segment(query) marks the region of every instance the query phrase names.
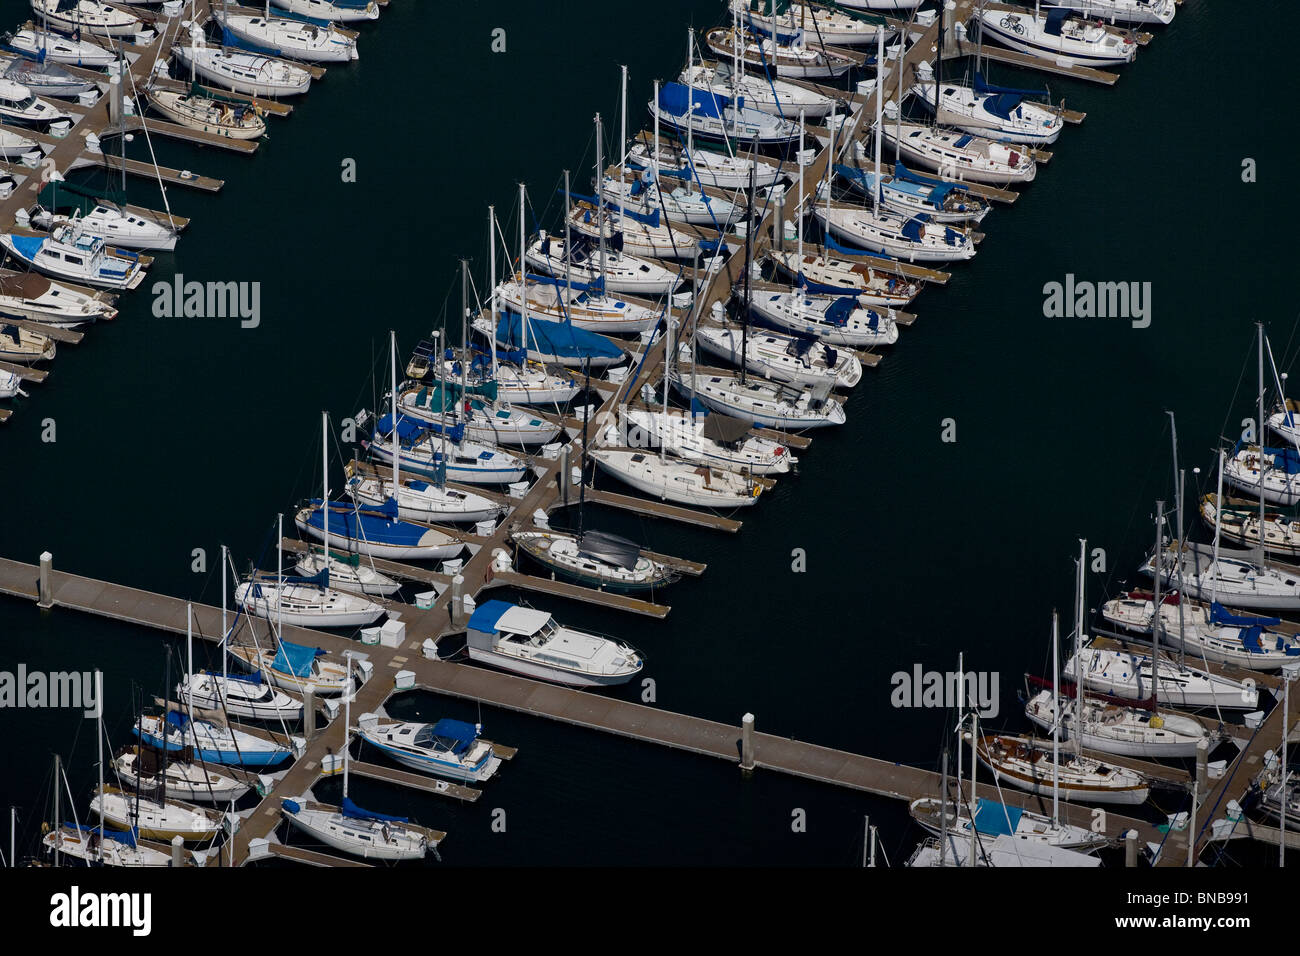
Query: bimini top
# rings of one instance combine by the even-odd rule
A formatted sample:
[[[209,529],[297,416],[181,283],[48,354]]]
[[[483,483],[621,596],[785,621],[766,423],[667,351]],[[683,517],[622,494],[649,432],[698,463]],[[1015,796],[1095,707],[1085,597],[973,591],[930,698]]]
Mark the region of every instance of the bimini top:
[[[527,636],[535,633],[551,619],[551,615],[547,612],[521,607],[501,600],[492,600],[476,608],[468,623],[468,629],[488,633],[503,631]]]
[[[442,718],[434,725],[426,725],[417,736],[416,743],[426,742],[421,740],[426,731],[446,744],[453,753],[460,754],[468,750],[478,736],[476,725],[463,721],[446,718]]]

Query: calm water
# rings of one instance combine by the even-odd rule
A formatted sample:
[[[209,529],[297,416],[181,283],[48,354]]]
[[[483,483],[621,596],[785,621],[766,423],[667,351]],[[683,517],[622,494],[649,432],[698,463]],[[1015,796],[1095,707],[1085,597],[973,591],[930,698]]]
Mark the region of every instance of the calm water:
[[[921,319],[848,399],[849,425],[817,436],[797,477],[781,481],[735,537],[593,510],[602,527],[635,535],[651,548],[709,563],[705,577],[674,586],[665,623],[538,598],[566,622],[621,635],[646,651],[660,707],[735,723],[750,710],[763,730],[936,769],[950,716],[890,706],[891,673],[966,664],[999,675],[1001,714],[991,725],[1021,728],[1015,697],[1023,672],[1045,672],[1050,610],[1070,607],[1076,538],[1107,550],[1108,573],[1089,577],[1090,607],[1127,575],[1149,541],[1153,501],[1172,492],[1166,409],[1176,409],[1184,465],[1208,467],[1216,438],[1252,412],[1254,320],[1267,322],[1279,359],[1294,356],[1293,248],[1281,226],[1290,169],[1265,90],[1284,88],[1286,58],[1253,46],[1251,95],[1241,96],[1242,63],[1223,61],[1222,28],[1204,0],[1189,0],[1111,90],[1051,77],[1051,96],[1088,113],[1017,203],[988,217],[980,255],[914,304]],[[155,319],[147,289],[125,298],[118,322],[93,328],[81,348],[62,348],[53,371],[0,434],[5,509],[0,554],[32,562],[47,548],[60,568],[216,603],[218,546],[229,544],[241,567],[260,553],[276,518],[319,482],[319,410],[340,418],[370,404],[390,327],[408,349],[458,300],[457,258],[472,257],[481,282],[487,202],[509,215],[519,179],[527,180],[539,222],[554,227],[562,168],[584,184],[594,158],[591,116],[617,123],[618,63],[629,64],[633,129],[656,77],[670,80],[681,63],[686,24],[721,20],[714,3],[667,0],[648,18],[586,0],[546,5],[394,4],[364,31],[359,64],[331,71],[253,159],[156,142],[159,162],[227,180],[217,198],[171,189],[172,208],[194,221],[175,254],[161,256],[150,278],[261,282],[261,326],[245,331],[232,319]],[[862,816],[871,814],[894,861],[919,837],[899,805],[766,773],[746,778],[726,764],[489,709],[481,714],[488,735],[522,751],[471,809],[357,780],[354,797],[448,831],[446,863],[711,863],[855,864],[861,853]],[[110,735],[125,743],[133,700],[162,690],[167,640],[152,631],[0,601],[0,665],[106,671]],[[28,846],[47,807],[51,753],[68,758],[81,811],[93,777],[94,728],[71,711],[8,711],[0,804],[21,806]],[[1044,319],[1042,285],[1072,273],[1085,280],[1151,282],[1152,326],[1137,330],[1121,319]],[[467,703],[414,696],[391,705],[399,715],[480,717]],[[131,200],[159,207],[157,188],[134,181]],[[25,19],[25,4],[4,0],[0,23]],[[508,53],[490,53],[490,30],[506,28]],[[1258,160],[1259,183],[1241,183],[1242,158]],[[1034,77],[996,66],[993,76],[1016,86]],[[207,549],[209,573],[190,571],[192,549]],[[1278,22],[1276,0],[1255,11],[1254,23]],[[941,443],[941,420],[956,418],[957,442]],[[506,834],[489,829],[494,807],[507,810]],[[40,441],[43,418],[57,422],[57,442]],[[340,181],[346,158],[357,161],[358,182]],[[807,832],[791,832],[794,809],[807,811]],[[791,571],[795,548],[807,552],[806,573]]]

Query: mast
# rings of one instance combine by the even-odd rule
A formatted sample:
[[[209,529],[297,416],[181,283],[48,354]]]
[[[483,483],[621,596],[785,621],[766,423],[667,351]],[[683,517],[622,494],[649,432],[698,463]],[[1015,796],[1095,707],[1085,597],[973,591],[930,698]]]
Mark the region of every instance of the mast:
[[[664,364],[664,371],[662,383],[663,399],[663,429],[659,437],[659,455],[661,463],[665,462],[666,441],[669,428],[668,405],[672,364],[674,356],[673,323],[672,309],[665,309],[665,316],[666,334]]]
[[[460,382],[461,392],[458,398],[458,407],[464,411],[465,425],[467,431],[471,409],[466,407],[469,401],[467,395],[467,377],[468,354],[466,348],[468,340],[468,330],[467,325],[469,312],[468,297],[468,260],[462,258],[461,263],[462,282],[461,311],[462,339],[462,353]]]
[[[827,174],[825,182],[825,219],[823,227],[823,245],[826,251],[826,257],[829,261],[829,250],[827,241],[829,237],[831,217],[831,177],[834,164],[835,153],[836,115],[836,106],[833,101],[830,118],[830,154],[827,165]]]
[[[941,785],[940,842],[940,868],[946,866],[946,850],[949,834],[947,823],[948,783],[948,764],[949,756],[946,747],[942,755]]]
[[[54,759],[54,825],[57,832],[61,832],[60,792],[61,776],[61,759],[59,754],[55,752]],[[99,815],[102,822],[104,814],[104,792],[101,786],[99,793]],[[55,866],[59,866],[59,852],[60,840],[56,838],[54,845],[54,852],[53,857]]]
[[[970,850],[969,865],[973,868],[976,864],[977,842],[977,828],[975,824],[976,808],[976,775],[978,762],[976,744],[978,737],[978,711],[972,707],[971,716],[971,740],[972,752],[970,764],[970,816],[971,820],[970,835]],[[957,749],[961,749],[959,736]],[[958,819],[955,812],[954,820]]]
[[[1259,533],[1258,560],[1262,570],[1265,564],[1264,538],[1265,514],[1264,482],[1265,476],[1264,431],[1265,427],[1264,408],[1264,329],[1262,321],[1256,323],[1258,332],[1258,415],[1256,431],[1259,477]]]
[[[1215,524],[1215,531],[1213,541],[1213,572],[1211,576],[1211,605],[1217,600],[1217,586],[1218,564],[1220,549],[1220,519],[1223,506],[1223,473],[1225,453],[1221,446],[1218,451],[1218,467]],[[1262,526],[1260,532],[1261,536],[1263,532]]]
[[[959,791],[963,775],[963,758],[964,750],[962,745],[961,732],[965,722],[965,691],[964,668],[964,653],[959,651],[959,659],[957,672],[958,678],[958,698],[957,707],[958,711],[957,740],[956,752],[957,760],[956,775]],[[954,809],[959,812],[959,806]]]
[[[398,508],[398,499],[400,484],[400,437],[398,428],[399,414],[397,383],[397,348],[395,330],[390,329],[390,378],[392,421],[393,470],[392,477],[392,500],[400,516],[400,508]],[[441,348],[436,356],[440,367],[445,360]],[[444,426],[446,421],[444,404],[444,413],[442,417]],[[445,397],[440,391],[440,400],[445,401]],[[328,565],[328,537],[327,539],[327,567]]]
[[[619,168],[620,182],[618,211],[620,224],[622,224],[625,210],[626,168],[627,138],[627,87],[628,71],[626,65],[622,65],[621,69],[620,104],[621,102],[620,117]],[[597,171],[603,182],[603,169]],[[602,281],[604,275],[602,262]]]
[[[523,181],[519,183],[520,220],[519,224],[520,246],[520,287],[521,309],[521,328],[523,340],[523,347],[525,352],[524,361],[526,366],[527,360],[528,338],[528,301],[525,277],[526,229],[525,225],[526,203],[526,185]],[[598,210],[597,223],[601,219]],[[569,225],[566,220],[566,230]]]
[[[654,96],[655,108],[653,116],[653,142],[652,147],[651,166],[654,188],[659,189],[659,171],[660,125],[659,109],[660,83],[657,78],[654,82]]]
[[[193,712],[192,676],[193,672],[192,642],[193,636],[193,610],[192,603],[187,603],[187,662],[185,688],[186,692],[186,708],[192,720]]]
[[[222,584],[222,637],[220,647],[222,666],[222,696],[226,696],[226,683],[228,679],[227,644],[229,631],[227,621],[227,575],[228,549],[224,543],[221,548]]]
[[[568,218],[570,206],[570,170],[564,169],[564,188],[565,192],[564,209],[565,234],[564,241],[565,269],[566,303],[572,299],[572,254],[570,232],[568,225]],[[658,120],[656,115],[656,129]]]
[[[328,413],[323,409],[322,414],[322,493],[323,567],[327,582],[329,578],[328,572],[331,552],[329,530],[329,515],[330,511],[328,473]],[[391,438],[394,448],[394,458],[396,459],[399,449],[396,421],[396,408],[394,404]],[[278,593],[278,604],[282,621],[283,593],[283,582],[281,582],[281,589]],[[396,502],[396,486],[393,487],[394,502]]]
[[[489,337],[491,358],[492,378],[496,380],[498,370],[496,340],[498,325],[498,318],[496,276],[495,232],[495,207],[489,204],[489,240],[488,244],[489,266],[488,283],[490,290],[491,333]],[[568,252],[569,232],[568,219],[569,211],[567,199],[564,216],[566,252]]]
[[[605,225],[609,220],[605,210],[603,181],[604,179],[603,132],[601,117],[599,113],[595,114],[596,135],[596,174],[595,178],[597,205],[597,221],[599,241],[599,272],[604,277],[606,270],[606,254]],[[619,227],[624,225],[620,214]],[[611,222],[610,229],[611,237],[613,233],[613,227]]]
[[[1076,640],[1075,649],[1075,727],[1073,735],[1076,756],[1080,756],[1082,751],[1083,704],[1082,656],[1085,608],[1087,539],[1081,539],[1077,571],[1075,635]]]
[[[797,260],[796,283],[803,264],[803,216],[802,209],[804,201],[804,175],[802,158],[805,148],[805,111],[801,108],[799,116],[799,143],[797,160],[798,174],[798,188],[799,206],[796,210],[797,254]]]
[[[445,490],[447,467],[447,439],[446,418],[445,414],[441,417],[442,426],[439,430],[440,440],[441,468],[435,468],[435,479],[440,490]],[[445,410],[445,401],[443,397],[445,393],[445,363],[440,359],[438,366],[438,389],[440,401],[444,401],[444,412]],[[438,344],[440,357],[444,347],[444,330],[435,330],[431,332]]]
[[[591,406],[589,393],[590,385],[590,357],[584,357],[584,388],[588,393],[583,409],[583,426],[582,449],[580,457],[580,472],[578,540],[580,545],[584,535],[585,501],[585,492],[587,468],[588,424],[590,410]],[[571,476],[566,475],[564,480],[569,481]]]
[[[1184,488],[1184,474],[1178,464],[1178,452],[1176,426],[1176,420],[1173,411],[1168,411],[1171,423],[1171,435],[1176,497],[1176,519],[1178,531],[1177,537],[1179,543],[1180,559],[1177,565],[1177,588],[1179,596],[1178,614],[1179,622],[1179,664],[1185,663],[1185,651],[1184,590],[1185,586],[1184,575],[1185,562],[1181,558],[1184,542],[1183,504]]]
[[[347,799],[349,779],[348,775],[350,751],[350,704],[355,691],[351,685],[351,664],[352,654],[350,650],[345,652],[346,671],[349,681],[349,688],[344,697],[345,722],[344,727],[343,760],[343,797]]]
[[[688,27],[688,56],[687,65],[688,87],[688,108],[686,116],[687,136],[687,165],[693,168],[694,159],[693,140],[694,84],[691,69],[693,62],[694,36],[693,28]]]
[[[1052,737],[1052,815],[1053,823],[1059,825],[1059,768],[1060,750],[1059,746],[1061,715],[1059,691],[1059,626],[1058,615],[1054,608],[1052,619],[1053,716]],[[1081,665],[1075,669],[1080,671],[1077,677],[1081,678]]]
[[[751,302],[751,277],[752,237],[754,229],[755,187],[755,164],[751,163],[749,171],[749,187],[747,199],[747,219],[745,239],[744,301],[741,319],[742,331],[742,346],[739,365],[739,380],[742,385],[746,384],[747,332]]]
[[[103,748],[104,729],[103,724],[103,673],[98,668],[95,672],[96,700],[100,714],[97,719],[97,766],[98,788],[101,797],[101,810],[102,806],[104,787]],[[101,811],[99,821],[99,829],[96,855],[101,864],[103,860],[104,828],[104,816]],[[61,827],[61,821],[55,819],[56,828]]]
[[[884,84],[882,71],[878,68],[877,73],[878,78],[875,96],[875,115],[876,131],[874,149],[874,186],[872,194],[873,212],[878,216],[881,196],[881,164]],[[884,31],[877,29],[877,51],[878,64],[883,64],[884,56]],[[831,162],[833,166],[834,158],[832,153]]]
[[[284,585],[283,578],[283,514],[278,512],[277,519],[277,623],[278,637],[282,640],[283,626],[283,603],[281,599]],[[328,515],[327,500],[323,498],[322,503],[323,518],[325,525],[325,550],[326,560],[328,560],[329,543],[328,538]]]
[[[1160,635],[1163,624],[1161,610],[1161,588],[1164,560],[1162,548],[1163,541],[1164,501],[1157,501],[1156,534],[1156,556],[1153,599],[1154,603],[1153,628],[1152,682],[1153,715],[1158,713],[1158,665],[1160,649]],[[1140,667],[1135,668],[1140,693]],[[1181,549],[1177,559],[1182,560]]]

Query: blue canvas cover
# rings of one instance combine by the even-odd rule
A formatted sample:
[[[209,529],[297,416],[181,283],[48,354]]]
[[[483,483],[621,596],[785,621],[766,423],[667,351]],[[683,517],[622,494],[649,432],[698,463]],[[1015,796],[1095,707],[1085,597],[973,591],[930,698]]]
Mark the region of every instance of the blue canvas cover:
[[[352,819],[369,820],[380,822],[390,822],[407,823],[409,818],[384,814],[363,809],[351,801],[348,797],[343,797],[341,809],[344,816]]]
[[[1052,36],[1057,36],[1061,35],[1062,25],[1071,16],[1071,11],[1063,8],[1054,8],[1046,11],[1046,20],[1044,28],[1045,33]]]
[[[45,238],[16,235],[11,234],[9,238],[17,255],[28,261],[32,261],[45,242]]]
[[[528,336],[530,345],[538,352],[579,360],[586,358],[616,359],[622,357],[624,351],[605,337],[576,327],[567,322],[558,322],[529,317]],[[499,319],[497,329],[497,340],[511,347],[523,345],[522,315],[508,311]]]
[[[1014,834],[1023,811],[1019,808],[1009,806],[984,798],[978,798],[976,811],[973,822],[978,833],[993,836]]]
[[[659,98],[659,107],[670,115],[682,117],[686,116],[689,106],[694,105],[692,112],[696,115],[713,118],[721,118],[730,101],[726,98],[700,88],[693,89],[693,98],[689,87],[681,83],[671,82],[661,87]]]
[[[478,606],[472,614],[467,625],[468,629],[488,633],[495,633],[498,620],[508,611],[517,606],[508,602],[499,600],[490,600]]]
[[[137,845],[135,836],[138,831],[134,828],[128,831],[118,831],[105,828],[102,834],[104,838],[115,841],[134,849]],[[89,834],[95,834],[100,832],[99,827],[64,821],[63,826],[69,829],[75,830]]]
[[[1045,96],[1049,95],[1047,90],[1032,90],[1013,88],[988,84],[981,72],[976,72],[974,79],[974,89],[977,94],[1015,94],[1021,96]]]
[[[271,666],[273,670],[290,674],[296,677],[305,677],[310,674],[313,661],[317,656],[323,656],[326,652],[320,649],[308,647],[281,640],[276,656]]]
[[[442,718],[434,725],[433,732],[436,737],[452,740],[456,742],[452,749],[453,753],[460,754],[467,751],[477,737],[477,729],[475,725],[464,721]]]
[[[1278,626],[1281,622],[1280,618],[1274,618],[1245,615],[1235,615],[1228,612],[1221,603],[1216,601],[1211,604],[1210,618],[1213,624],[1246,627],[1254,626],[1269,627]]]
[[[391,510],[378,514],[356,513],[348,503],[331,503],[329,535],[377,544],[410,547],[419,545],[429,529],[421,525],[391,517]],[[313,509],[307,523],[313,529],[324,530],[324,514],[319,499],[313,499],[311,503]]]

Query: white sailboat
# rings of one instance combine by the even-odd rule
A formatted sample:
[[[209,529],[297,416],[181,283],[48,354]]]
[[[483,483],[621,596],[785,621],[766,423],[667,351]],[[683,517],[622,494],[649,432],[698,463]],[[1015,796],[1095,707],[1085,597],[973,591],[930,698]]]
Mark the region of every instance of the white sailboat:
[[[30,0],[31,6],[39,21],[50,28],[77,38],[83,34],[119,38],[136,38],[143,35],[152,40],[153,30],[146,28],[141,19],[123,8],[95,0]]]
[[[144,92],[150,107],[168,120],[188,128],[237,140],[254,140],[266,135],[267,125],[260,109],[255,104],[229,103],[193,92],[185,92],[149,87]]]
[[[808,80],[840,78],[856,65],[853,58],[822,45],[809,43],[807,35],[799,33],[790,37],[788,42],[782,43],[775,39],[754,34],[747,30],[739,31],[729,28],[717,28],[706,33],[706,43],[718,58],[726,58],[732,55],[733,48],[739,45],[739,56],[747,68],[763,75],[770,73],[782,78]]]
[[[348,62],[358,59],[357,41],[354,37],[347,36],[331,25],[319,25],[301,20],[266,15],[226,13],[220,8],[213,8],[214,19],[238,38],[259,47],[276,51],[278,55],[296,60],[310,62]]]
[[[570,242],[567,254],[565,240],[557,237],[548,237],[544,233],[527,248],[526,259],[529,266],[556,278],[571,278],[573,282],[588,285],[602,278],[608,291],[617,293],[660,296],[672,294],[682,283],[678,270],[667,268],[655,260],[635,257],[618,250],[606,250],[603,270],[600,264],[597,251],[590,241]]]
[[[314,20],[328,21],[335,23],[357,23],[376,20],[379,16],[379,5],[372,0],[359,3],[342,0],[272,0],[273,5],[294,14]]]
[[[350,693],[354,681],[346,665],[323,659],[325,652],[279,639],[277,648],[264,650],[250,645],[232,645],[227,648],[229,653],[263,675],[273,685],[299,694],[310,686],[317,696],[329,696]]]
[[[699,348],[735,365],[744,364],[748,370],[768,379],[810,389],[829,385],[838,389],[850,389],[858,384],[863,374],[862,363],[851,349],[840,349],[803,337],[756,329],[746,334],[743,329],[730,324],[700,324],[695,328],[695,340]]]
[[[208,44],[197,28],[192,34],[188,44],[179,43],[172,48],[173,58],[194,77],[199,77],[218,86],[251,96],[270,97],[291,96],[306,93],[312,81],[311,73],[301,67],[280,59],[263,55],[229,50]]]
[[[910,164],[936,172],[946,179],[983,183],[1002,187],[1032,182],[1036,177],[1037,165],[1027,147],[1018,143],[1004,142],[968,132],[904,121],[885,124],[884,138]]]
[[[89,69],[104,69],[115,63],[117,58],[116,51],[88,40],[77,39],[25,28],[17,31],[8,39],[8,45],[31,59],[43,57],[57,63],[73,65]]]
[[[720,60],[715,62],[706,61],[690,65],[680,75],[680,83],[723,96],[742,97],[747,105],[771,114],[788,118],[797,117],[801,112],[809,119],[821,119],[832,111],[836,100],[819,92],[781,80],[770,80],[760,75],[749,75],[744,72],[743,65]]]
[[[1041,104],[1026,100],[1025,96],[1044,91],[1014,90],[988,85],[980,72],[976,72],[972,86],[950,80],[939,83],[928,63],[922,63],[917,67],[918,79],[908,92],[934,114],[938,123],[992,140],[1033,146],[1054,144],[1064,127],[1064,120],[1058,111]]]
[[[784,0],[730,0],[729,6],[734,16],[751,32],[769,35],[792,36],[797,33],[816,38],[819,43],[834,45],[852,46],[876,42],[881,34],[888,40],[896,34],[893,28],[870,20],[849,15],[839,10],[809,3],[788,2]]]
[[[1168,25],[1174,19],[1176,12],[1176,0],[1043,0],[1043,6],[1049,9],[1059,8],[1071,11],[1083,17],[1111,23],[1122,23],[1134,25]]]
[[[774,440],[753,433],[751,424],[716,413],[696,414],[688,409],[657,410],[649,407],[621,406],[620,419],[626,439],[621,444],[631,447],[657,448],[662,444],[669,454],[688,461],[703,463],[714,468],[745,474],[770,476],[790,473],[798,460],[787,447]],[[617,429],[610,440],[618,441]]]
[[[165,788],[166,792],[181,800],[226,805],[241,798],[252,789],[251,785],[214,768],[179,760],[166,761],[165,769],[156,751],[134,745],[119,753],[112,762],[112,768],[125,791],[160,791]]]
[[[90,812],[115,829],[132,831],[146,838],[169,841],[179,835],[184,842],[210,841],[221,833],[224,825],[223,814],[177,800],[157,801],[145,796],[124,791],[116,787],[105,785],[90,800]]]
[[[1138,46],[1134,38],[1107,28],[1102,24],[1074,16],[1066,9],[1030,10],[1012,12],[1002,5],[995,8],[982,8],[976,12],[982,37],[991,37],[1014,49],[1064,65],[1097,68],[1119,65],[1131,62],[1136,58]]]
[[[659,456],[634,449],[608,448],[595,448],[588,454],[600,469],[649,496],[680,504],[719,508],[745,507],[755,504],[764,487],[739,474],[664,455]]]

